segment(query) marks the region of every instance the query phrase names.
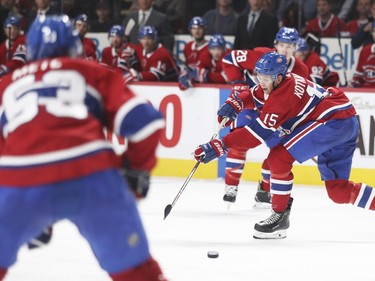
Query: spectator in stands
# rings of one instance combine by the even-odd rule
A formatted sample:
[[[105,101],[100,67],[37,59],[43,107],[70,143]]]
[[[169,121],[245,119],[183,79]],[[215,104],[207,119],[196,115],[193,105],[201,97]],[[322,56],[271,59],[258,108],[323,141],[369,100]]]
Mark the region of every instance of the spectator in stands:
[[[203,0],[205,1],[199,0],[188,0],[189,2],[189,9],[192,16],[198,16],[202,17],[205,13],[212,9],[214,9],[216,4],[216,0]]]
[[[183,53],[184,53],[185,61],[182,63],[178,61],[180,69],[179,80],[179,86],[181,90],[185,90],[188,88],[194,86],[188,72],[195,68],[201,53],[208,53],[208,42],[205,38],[205,32],[206,24],[202,17],[193,17],[190,21],[188,25],[189,30],[193,40],[189,42],[185,45]]]
[[[319,55],[315,51],[311,50],[305,39],[300,38],[297,43],[297,49],[294,55],[301,60],[307,66],[309,73],[309,79],[315,83],[319,84],[323,86],[337,86],[339,81],[339,77],[337,72],[331,72],[328,68],[326,64],[321,60]]]
[[[339,31],[342,36],[343,32],[347,32],[346,25],[344,21],[336,16],[332,13],[332,0],[317,0],[317,17],[309,21],[305,29],[305,34],[310,32],[321,37],[336,37]]]
[[[116,22],[123,22],[126,16],[133,12],[138,11],[139,7],[137,5],[136,0],[117,0],[119,1],[115,1],[113,10],[114,16]]]
[[[51,0],[35,0],[35,7],[28,13],[27,20],[26,28],[25,33],[29,28],[30,26],[33,22],[37,16],[44,15],[51,15],[58,14],[61,12],[60,11],[51,6]]]
[[[234,49],[252,49],[259,46],[272,47],[275,36],[278,30],[278,26],[277,19],[263,10],[261,5],[263,0],[247,0],[250,5],[250,12],[239,16],[237,24],[237,30],[235,36]]]
[[[279,23],[279,27],[283,26],[283,17],[285,17],[285,12],[292,4],[297,6],[302,3],[302,7],[299,8],[302,12],[303,18],[305,21],[309,21],[314,18],[316,17],[316,0],[306,0],[302,1],[298,0],[281,0],[279,3],[277,11],[277,16]],[[301,27],[305,26],[305,23],[301,23]],[[299,30],[300,34],[303,30]]]
[[[371,10],[370,12],[371,4],[370,0],[358,0],[356,7],[356,10],[358,14],[357,18],[347,23],[347,29],[350,33],[351,36],[355,35],[358,31],[360,27],[365,25],[369,22],[368,19],[371,15]]]
[[[127,42],[124,29],[121,25],[113,25],[110,29],[108,34],[108,38],[110,42],[110,46],[103,49],[101,63],[105,64],[122,73],[129,70],[131,68],[136,68],[137,61],[135,55],[136,45]]]
[[[125,29],[125,33],[129,38],[129,42],[136,44],[138,43],[138,33],[141,27],[148,25],[153,27],[157,30],[158,34],[158,38],[163,45],[171,52],[173,51],[174,39],[173,32],[166,15],[162,13],[157,11],[153,8],[153,4],[154,0],[136,0],[139,7],[139,11],[131,13],[124,19],[123,25]]]
[[[375,0],[372,0],[371,5],[371,10],[370,8],[371,13],[371,17],[369,17],[369,23],[366,24],[360,27],[357,32],[354,36],[352,36],[351,44],[353,49],[355,49],[360,47],[374,42],[372,35],[372,22],[374,21],[375,17]]]
[[[21,33],[20,24],[20,20],[13,16],[10,16],[4,21],[3,28],[7,38],[0,46],[0,77],[14,70],[19,67],[23,66],[26,62],[26,53],[25,36]]]
[[[90,31],[93,32],[108,32],[108,31],[114,23],[114,22],[111,17],[111,13],[112,11],[110,3],[107,1],[101,1],[96,4],[96,11],[97,19],[91,23]]]
[[[364,87],[375,88],[375,43],[371,43],[373,44],[368,44],[363,47],[360,53],[357,66],[351,82],[350,81],[350,86],[355,87]],[[372,26],[371,33],[373,38],[373,42],[375,42],[375,22],[372,22],[371,25]]]
[[[61,2],[58,6],[59,11],[62,10],[62,14],[63,13],[69,16],[69,18],[73,19],[75,18],[80,14],[85,13],[90,19],[90,15],[89,10],[84,8],[82,1],[76,0],[62,0],[62,4]]]
[[[237,28],[237,24],[238,14],[233,10],[232,5],[233,0],[217,0],[217,5],[216,9],[213,9],[204,14],[203,18],[206,23],[206,34],[214,34],[231,35],[235,35],[236,30]]]
[[[154,7],[159,11],[167,15],[167,17],[172,27],[174,34],[187,34],[187,25],[188,17],[186,12],[188,5],[188,0],[156,0]]]
[[[97,60],[96,51],[96,46],[92,39],[86,37],[87,32],[88,32],[90,27],[90,23],[87,15],[85,14],[81,14],[76,17],[74,21],[75,27],[77,30],[81,39],[84,50],[84,57],[89,60]]]
[[[228,79],[223,70],[222,65],[222,58],[226,55],[232,51],[226,48],[226,42],[224,38],[221,34],[216,34],[211,36],[209,41],[208,46],[209,53],[202,53],[198,60],[197,66],[194,70],[191,78],[195,81],[202,83],[210,83],[225,84],[229,83]]]
[[[298,3],[291,3],[285,10],[280,23],[281,27],[291,27],[297,29],[298,31],[301,30],[304,25],[304,19],[303,14],[300,14],[299,7]]]
[[[145,26],[140,29],[138,37],[140,43],[136,47],[136,53],[137,59],[140,63],[139,68],[137,69],[131,68],[125,77],[125,84],[134,81],[176,81],[177,77],[176,65],[168,50],[160,43],[158,43],[157,34],[157,30],[152,26]]]

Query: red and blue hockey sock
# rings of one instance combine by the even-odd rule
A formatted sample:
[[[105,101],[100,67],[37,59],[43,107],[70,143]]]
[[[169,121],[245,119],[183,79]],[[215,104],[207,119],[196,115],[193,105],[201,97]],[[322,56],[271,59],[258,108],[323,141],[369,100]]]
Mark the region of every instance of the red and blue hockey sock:
[[[270,185],[272,197],[272,209],[276,212],[283,212],[287,207],[293,185],[293,178],[292,167],[294,159],[289,153],[283,146],[276,146],[270,153],[267,158],[267,163],[271,172]]]
[[[349,203],[361,208],[372,210],[375,210],[375,192],[374,188],[363,183],[355,183],[348,180],[336,179],[338,180],[333,180],[325,181],[326,190],[330,199],[336,203],[340,204],[344,204]]]
[[[238,186],[242,175],[246,159],[246,151],[240,151],[233,149],[229,149],[226,160],[226,164],[225,183],[227,185]]]
[[[270,178],[271,176],[267,161],[267,159],[265,159],[262,164],[261,170],[262,180],[261,184],[264,191],[270,192]]]

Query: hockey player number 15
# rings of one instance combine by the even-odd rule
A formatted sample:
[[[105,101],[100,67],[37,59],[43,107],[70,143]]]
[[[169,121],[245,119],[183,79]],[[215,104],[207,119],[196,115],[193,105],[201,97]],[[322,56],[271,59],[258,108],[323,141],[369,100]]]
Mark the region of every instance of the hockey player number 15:
[[[263,123],[268,125],[270,127],[275,127],[275,126],[277,122],[278,115],[276,114],[266,114],[264,118]]]
[[[43,75],[41,80],[36,82],[35,75],[29,75],[25,76],[11,84],[4,92],[3,99],[3,107],[7,122],[4,128],[4,134],[6,135],[16,129],[21,125],[30,121],[39,113],[39,106],[45,106],[47,112],[57,117],[69,117],[79,119],[87,118],[88,112],[84,102],[85,94],[85,80],[77,71],[53,70]]]

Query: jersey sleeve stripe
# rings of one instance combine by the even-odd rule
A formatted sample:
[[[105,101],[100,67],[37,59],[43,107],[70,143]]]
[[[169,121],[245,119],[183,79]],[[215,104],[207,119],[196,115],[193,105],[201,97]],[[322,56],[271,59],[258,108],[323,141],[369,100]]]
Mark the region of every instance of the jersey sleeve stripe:
[[[128,108],[124,108],[120,109],[121,113],[115,117],[117,118],[122,117],[122,120],[116,120],[115,133],[121,136],[126,137],[131,141],[136,142],[143,140],[156,131],[164,127],[164,121],[160,112],[155,110],[150,104],[142,102],[132,101],[135,99],[131,99],[132,105]]]
[[[257,139],[262,143],[264,143],[264,140],[254,131],[249,126],[245,126],[244,128]]]
[[[335,106],[331,107],[322,113],[317,119],[318,120],[322,119],[340,110],[344,110],[349,108],[353,106],[351,102],[349,100],[349,102]]]
[[[134,134],[129,136],[128,139],[133,142],[139,142],[146,139],[148,137],[158,130],[164,128],[165,124],[163,119],[159,119],[152,122],[145,126]]]
[[[120,130],[122,126],[122,124],[126,116],[136,107],[140,105],[145,103],[145,100],[140,98],[141,97],[135,97],[131,99],[127,102],[128,103],[123,104],[117,112],[114,121],[114,132],[119,135],[121,135]]]

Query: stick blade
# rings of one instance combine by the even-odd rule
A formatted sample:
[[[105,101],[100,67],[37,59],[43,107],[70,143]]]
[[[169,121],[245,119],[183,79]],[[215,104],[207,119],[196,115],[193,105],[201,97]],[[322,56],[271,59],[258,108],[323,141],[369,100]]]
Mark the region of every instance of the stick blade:
[[[165,207],[164,214],[164,221],[169,214],[171,212],[172,206],[173,205],[169,204]]]

